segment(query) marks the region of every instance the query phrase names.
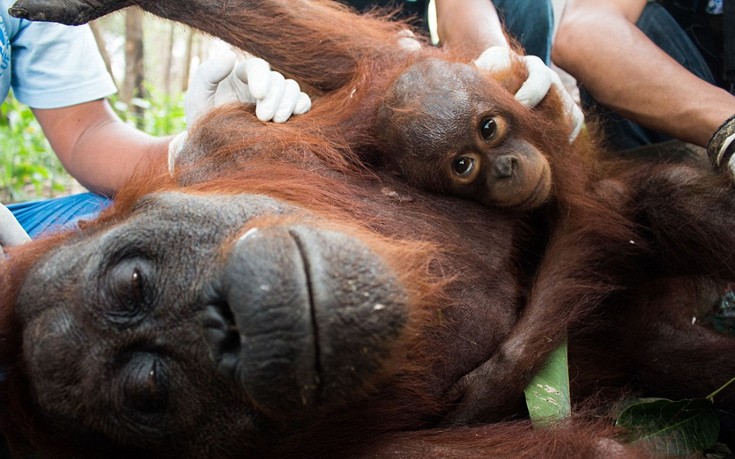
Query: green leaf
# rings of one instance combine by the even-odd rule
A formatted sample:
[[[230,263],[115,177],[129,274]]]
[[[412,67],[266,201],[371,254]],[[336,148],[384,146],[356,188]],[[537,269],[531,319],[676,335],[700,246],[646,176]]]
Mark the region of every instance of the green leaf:
[[[650,449],[668,456],[685,456],[700,452],[715,445],[720,431],[719,419],[711,401],[704,399],[688,399],[677,401],[673,401],[665,399],[648,399],[642,402],[630,405],[619,415],[616,424],[629,430],[630,434],[629,439],[630,443],[643,443]]]
[[[534,377],[524,392],[530,417],[534,425],[539,427],[546,426],[569,417],[571,412],[567,354],[567,346],[566,341],[552,352],[544,367]]]

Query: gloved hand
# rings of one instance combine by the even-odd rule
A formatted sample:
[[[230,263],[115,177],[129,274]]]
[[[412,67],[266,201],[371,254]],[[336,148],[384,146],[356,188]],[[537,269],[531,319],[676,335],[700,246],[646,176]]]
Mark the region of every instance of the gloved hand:
[[[5,259],[4,248],[22,244],[30,240],[30,238],[7,207],[1,204],[0,205],[0,260]]]
[[[279,72],[271,71],[269,63],[259,58],[248,58],[235,64],[235,53],[229,53],[223,57],[205,62],[197,69],[185,98],[185,112],[187,125],[191,125],[202,115],[212,108],[231,102],[237,101],[248,104],[256,103],[256,116],[262,121],[285,122],[292,115],[303,114],[311,108],[311,101],[308,95],[300,91],[298,83],[291,79],[285,79]]]
[[[248,58],[236,64],[236,57],[234,53],[228,53],[224,57],[207,61],[200,66],[193,77],[184,101],[185,115],[187,126],[191,126],[200,117],[211,109],[224,104],[237,101],[247,104],[256,104],[256,117],[262,121],[285,122],[292,116],[308,112],[311,107],[311,98],[301,91],[297,82],[291,79],[285,79],[282,74],[271,70],[269,63],[259,58]],[[187,134],[185,130],[169,143],[169,170],[172,171],[176,158],[186,142]]]
[[[417,52],[421,50],[422,46],[421,44],[412,31],[408,29],[404,29],[399,32],[397,40],[398,45],[403,49],[409,52]]]
[[[583,113],[563,84],[559,75],[536,56],[518,56],[510,48],[503,46],[494,46],[485,50],[475,62],[476,67],[491,71],[501,71],[509,68],[514,57],[519,58],[525,65],[528,71],[528,78],[516,93],[514,98],[527,107],[533,108],[545,97],[552,85],[557,88],[567,113],[571,119],[573,128],[569,139],[570,143],[574,141],[579,133],[584,123],[584,117]]]

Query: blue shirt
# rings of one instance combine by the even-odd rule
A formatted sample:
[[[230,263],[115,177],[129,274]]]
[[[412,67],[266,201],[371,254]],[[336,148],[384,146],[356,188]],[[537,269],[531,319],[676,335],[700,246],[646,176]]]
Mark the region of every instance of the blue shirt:
[[[90,28],[86,26],[71,27],[54,23],[32,22],[11,17],[7,11],[15,0],[0,0],[0,102],[5,99],[11,86],[16,99],[34,108],[57,108],[73,105],[106,97],[116,92],[116,87],[103,62]]]

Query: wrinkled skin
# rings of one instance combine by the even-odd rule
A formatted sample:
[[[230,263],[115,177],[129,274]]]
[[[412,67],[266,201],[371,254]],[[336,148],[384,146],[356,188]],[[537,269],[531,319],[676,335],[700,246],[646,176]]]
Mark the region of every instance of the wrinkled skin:
[[[384,386],[421,353],[410,352],[405,330],[411,323],[411,304],[392,267],[354,235],[289,205],[260,195],[199,196],[170,192],[143,197],[123,223],[90,228],[85,234],[74,235],[35,266],[27,278],[16,305],[22,325],[24,354],[36,405],[50,436],[62,444],[85,445],[86,452],[112,449],[122,454],[152,454],[157,457],[228,457],[233,452],[265,454],[297,433],[308,432],[311,425],[319,433],[321,418],[339,417],[340,411],[372,394],[374,385]],[[457,318],[456,325],[472,335],[479,348],[466,352],[462,343],[451,344],[447,351],[469,355],[444,369],[446,377],[434,380],[426,389],[439,396],[457,376],[473,368],[513,320],[514,283],[497,257],[509,259],[510,248],[498,249],[485,243],[466,255],[460,271],[473,272],[479,264],[495,270],[506,286],[491,283],[460,295],[481,309],[489,304],[488,292],[505,293],[511,315],[497,315],[495,326],[480,332],[474,321]],[[350,419],[367,432],[371,431],[369,408],[358,421]],[[428,200],[416,208],[437,212],[437,205]],[[419,212],[402,219],[421,226]],[[500,222],[497,232],[506,234],[512,228]],[[375,202],[385,203],[385,196],[376,189]],[[260,226],[260,217],[277,215]],[[415,401],[417,412],[422,412],[420,399]],[[385,408],[376,400],[374,410]]]
[[[175,362],[177,347],[192,343],[201,348],[200,333],[181,333],[172,326],[172,336],[151,329],[152,325],[167,323],[165,318],[175,307],[177,319],[189,323],[197,318],[201,305],[207,306],[207,335],[222,372],[232,374],[256,405],[287,414],[335,399],[341,400],[377,369],[407,321],[406,299],[391,272],[369,250],[350,237],[305,225],[293,224],[253,231],[227,248],[226,262],[205,265],[200,260],[211,258],[230,239],[233,224],[280,206],[264,198],[246,196],[236,199],[194,198],[172,194],[152,197],[141,204],[137,215],[124,225],[94,239],[64,246],[36,271],[20,299],[18,311],[29,331],[25,338],[31,371],[42,405],[58,401],[58,395],[71,381],[67,372],[72,367],[81,387],[96,387],[108,384],[99,365],[112,360],[125,367],[109,377],[131,398],[132,405],[164,407],[169,403],[169,382],[196,373],[189,368],[178,368],[165,360],[168,353]],[[63,291],[76,307],[47,307],[34,299],[41,295],[56,296]],[[348,322],[359,320],[364,334],[356,340],[360,349],[346,347]],[[336,256],[348,258],[336,267],[352,273],[354,280],[345,284],[332,267]],[[80,360],[74,350],[88,342],[101,344],[90,349],[91,358]],[[104,336],[117,331],[126,337],[109,344]],[[46,361],[54,350],[69,360]],[[248,339],[229,336],[233,326]],[[80,287],[71,292],[66,287],[70,282]],[[200,229],[194,236],[190,225]],[[47,401],[43,394],[55,394]],[[161,304],[173,300],[168,308]]]

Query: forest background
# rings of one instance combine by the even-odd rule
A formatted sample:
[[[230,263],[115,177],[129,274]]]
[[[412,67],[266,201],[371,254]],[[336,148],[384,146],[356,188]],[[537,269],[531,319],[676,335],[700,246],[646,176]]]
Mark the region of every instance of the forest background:
[[[159,136],[177,133],[185,128],[183,105],[183,98],[191,75],[200,63],[220,53],[227,45],[220,41],[177,23],[166,21],[144,13],[138,8],[130,8],[94,21],[90,24],[102,56],[118,88],[118,93],[110,98],[111,105],[122,119],[149,134]],[[80,186],[65,172],[44,136],[30,109],[13,98],[11,94],[0,107],[0,203],[5,203],[54,197],[82,190]]]

